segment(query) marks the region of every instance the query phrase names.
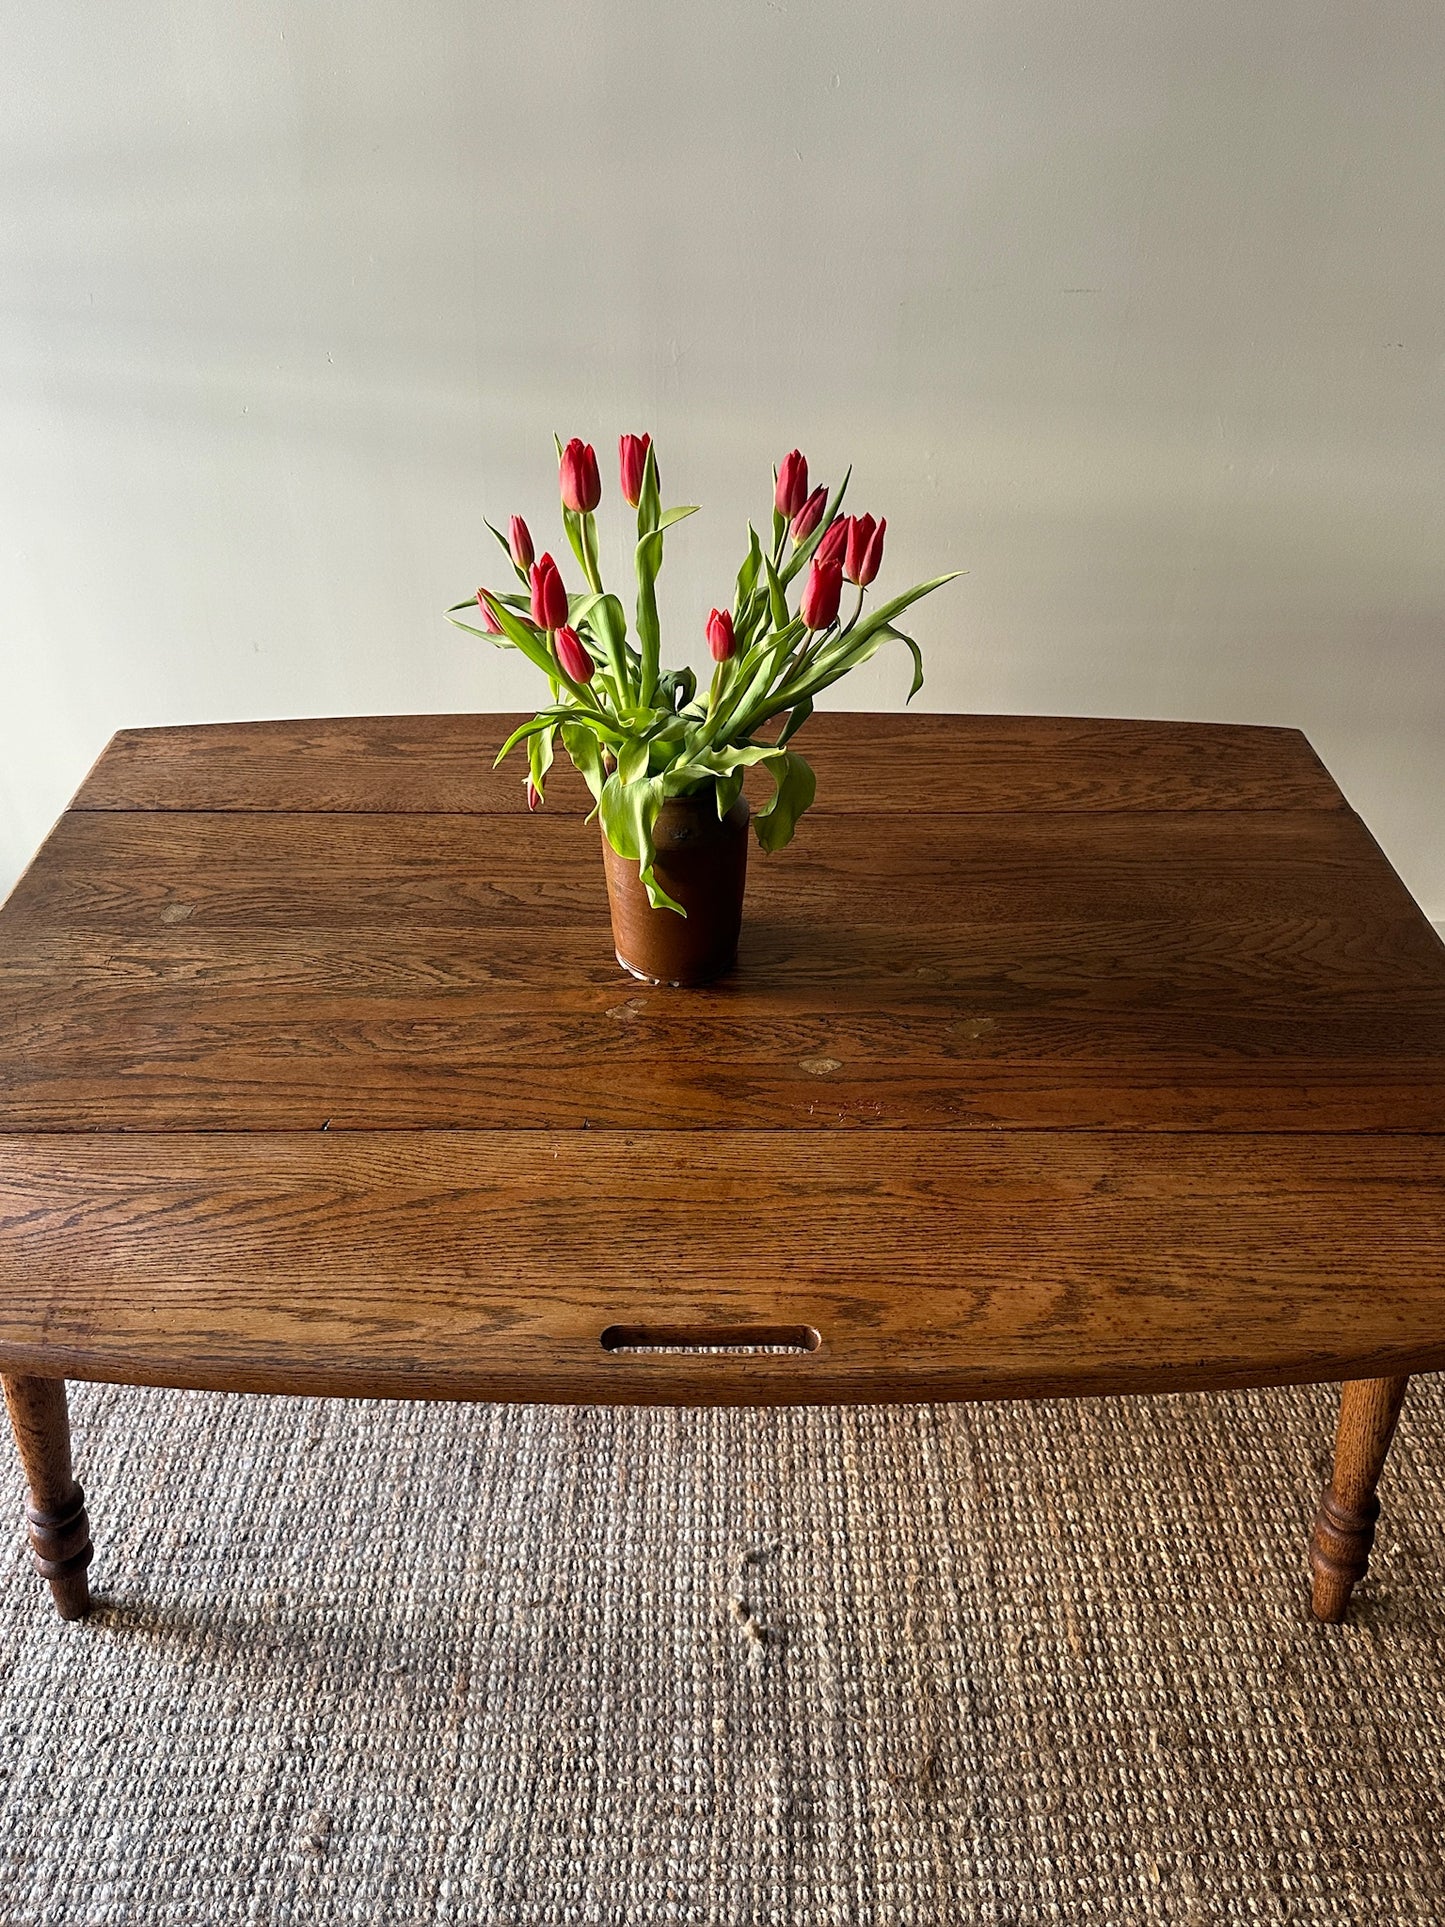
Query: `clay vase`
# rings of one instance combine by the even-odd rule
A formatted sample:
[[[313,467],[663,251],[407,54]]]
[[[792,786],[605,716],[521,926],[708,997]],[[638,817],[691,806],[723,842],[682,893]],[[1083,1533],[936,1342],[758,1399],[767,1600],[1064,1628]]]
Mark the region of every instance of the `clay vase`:
[[[655,875],[662,888],[687,910],[686,917],[650,906],[637,863],[620,857],[603,838],[603,851],[617,961],[636,977],[658,984],[695,987],[725,974],[736,958],[746,878],[749,806],[741,797],[722,820],[718,819],[715,790],[710,785],[697,793],[667,800],[654,825]]]

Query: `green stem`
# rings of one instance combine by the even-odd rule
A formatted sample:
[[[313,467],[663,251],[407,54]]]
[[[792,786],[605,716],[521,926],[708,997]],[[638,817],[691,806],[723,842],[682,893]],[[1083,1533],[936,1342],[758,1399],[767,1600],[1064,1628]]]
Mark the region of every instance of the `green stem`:
[[[829,625],[827,629],[810,634],[795,653],[775,682],[769,697],[790,686],[808,670],[830,640],[837,623]]]
[[[729,722],[730,733],[748,737],[773,717],[792,707],[801,697],[796,688],[833,636],[836,624],[827,629],[812,633],[782,667],[769,690],[762,693],[748,710],[731,718]]]
[[[599,595],[604,593],[600,575],[596,534],[595,515],[589,511],[581,516],[582,562],[585,576],[592,591]]]

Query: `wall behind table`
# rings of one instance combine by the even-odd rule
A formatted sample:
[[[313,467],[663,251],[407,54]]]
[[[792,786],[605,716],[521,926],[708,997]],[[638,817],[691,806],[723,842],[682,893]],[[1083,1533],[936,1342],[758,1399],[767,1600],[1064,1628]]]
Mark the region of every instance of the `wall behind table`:
[[[969,568],[918,620],[931,662],[923,706],[1291,722],[1305,726],[1428,910],[1445,917],[1445,552],[1441,538],[1445,12],[1432,0],[1375,6],[1152,0],[954,5],[652,0],[294,4],[11,0],[0,23],[0,729],[0,882],[9,882],[115,726],[231,717],[523,706],[535,692],[523,667],[447,630],[437,612],[495,567],[481,514],[552,520],[552,429],[611,445],[619,428],[653,428],[668,497],[707,505],[672,541],[663,615],[698,656],[706,607],[727,597],[745,515],[766,512],[769,462],[798,441],[826,479],[854,460],[857,505],[890,515],[889,577]],[[847,689],[850,706],[897,704],[905,668],[884,657]]]

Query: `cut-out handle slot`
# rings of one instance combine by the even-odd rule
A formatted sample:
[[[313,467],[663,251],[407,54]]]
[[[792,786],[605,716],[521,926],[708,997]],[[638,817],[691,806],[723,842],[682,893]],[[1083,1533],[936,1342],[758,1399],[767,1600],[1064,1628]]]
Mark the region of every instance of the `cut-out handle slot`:
[[[695,1354],[736,1356],[760,1353],[808,1353],[816,1350],[822,1341],[816,1329],[806,1326],[674,1327],[668,1326],[612,1325],[601,1333],[600,1344],[607,1352]]]

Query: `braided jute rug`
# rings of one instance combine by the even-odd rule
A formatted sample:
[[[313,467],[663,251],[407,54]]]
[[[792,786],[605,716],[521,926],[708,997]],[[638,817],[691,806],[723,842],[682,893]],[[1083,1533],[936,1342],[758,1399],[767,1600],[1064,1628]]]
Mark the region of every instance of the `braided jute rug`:
[[[1329,1390],[987,1407],[684,1412],[329,1403],[77,1386],[72,1394],[79,1472],[92,1504],[101,1610],[78,1627],[54,1620],[10,1528],[0,1568],[0,1919],[6,1926],[263,1923],[491,1924],[796,1923],[1420,1923],[1445,1921],[1445,1817],[1440,1796],[1445,1664],[1445,1388],[1415,1384],[1383,1489],[1387,1519],[1352,1624],[1322,1629],[1307,1618],[1301,1550],[1333,1428]],[[12,1520],[20,1499],[14,1464],[0,1482]]]

